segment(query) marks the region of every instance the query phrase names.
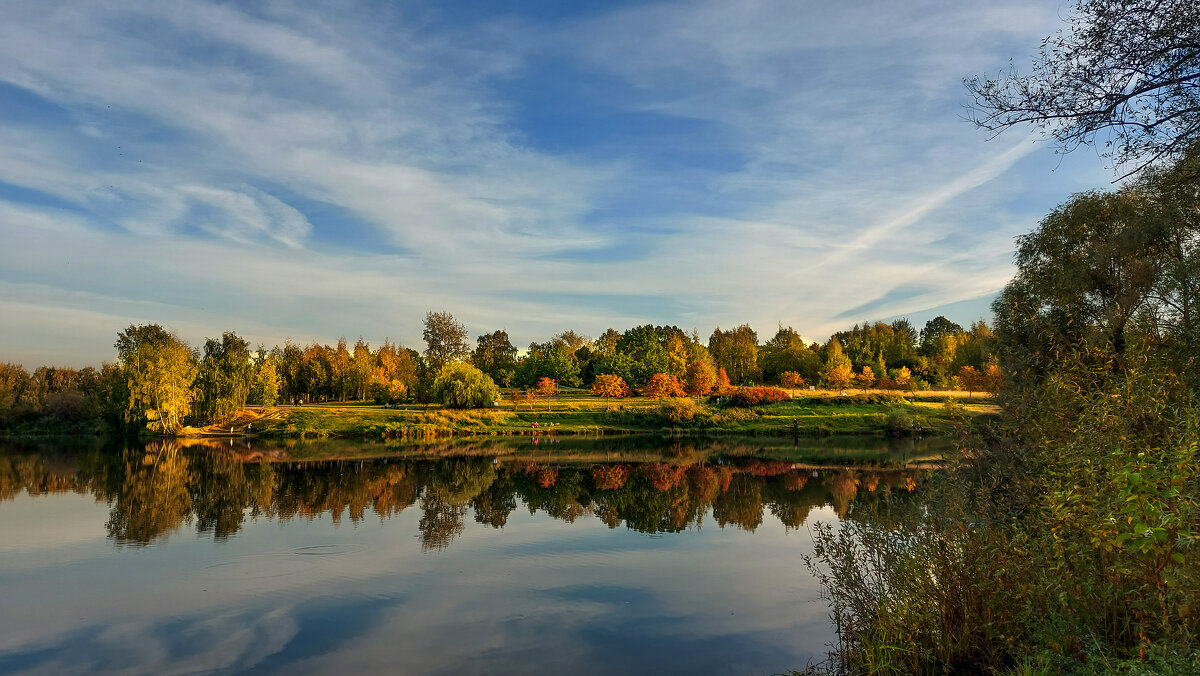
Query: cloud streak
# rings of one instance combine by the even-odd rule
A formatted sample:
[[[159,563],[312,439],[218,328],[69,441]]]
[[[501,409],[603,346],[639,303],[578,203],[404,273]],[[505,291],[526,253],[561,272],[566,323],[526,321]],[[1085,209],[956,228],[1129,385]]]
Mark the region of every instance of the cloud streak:
[[[152,320],[137,308],[170,308],[169,317],[191,341],[232,329],[264,337],[358,335],[416,343],[425,310],[450,309],[478,333],[505,326],[520,344],[569,328],[592,334],[648,321],[700,328],[749,322],[766,331],[782,320],[815,337],[837,329],[846,309],[867,306],[882,317],[994,293],[1007,276],[1010,241],[1070,191],[1105,183],[1099,168],[1076,163],[1046,178],[1056,159],[1031,143],[989,144],[960,119],[961,76],[1000,67],[1053,28],[1058,18],[1038,3],[1014,1],[985,7],[935,2],[913,7],[881,2],[843,7],[783,2],[658,2],[618,9],[586,7],[562,17],[461,7],[358,2],[303,8],[287,2],[243,8],[209,1],[180,4],[108,0],[98,4],[10,2],[0,33],[0,212],[0,277],[18,314],[4,321],[4,359],[92,364],[111,352],[90,333],[58,330],[72,316],[82,325]],[[920,286],[921,295],[889,293]]]

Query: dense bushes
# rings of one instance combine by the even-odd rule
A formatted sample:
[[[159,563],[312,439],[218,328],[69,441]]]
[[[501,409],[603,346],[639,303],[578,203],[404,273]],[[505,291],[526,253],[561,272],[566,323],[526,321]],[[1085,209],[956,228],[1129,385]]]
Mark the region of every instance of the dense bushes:
[[[799,397],[792,400],[799,405],[812,407],[817,406],[846,406],[877,405],[898,406],[903,405],[906,401],[902,395],[891,394],[870,393],[872,394],[857,394],[841,396],[819,396]]]
[[[776,403],[789,400],[790,396],[788,392],[782,389],[773,387],[739,387],[733,389],[729,395],[729,403],[733,406],[753,406]]]
[[[924,508],[887,510],[842,522],[838,529],[818,526],[816,557],[811,563],[830,595],[844,637],[836,657],[848,670],[913,672],[986,671],[1015,666],[1037,673],[1127,673],[1124,668],[1148,659],[1189,674],[1200,634],[1200,568],[1195,563],[1200,522],[1200,413],[1170,372],[1144,354],[1127,356],[1128,369],[1114,373],[1085,358],[1069,360],[1038,389],[1021,395],[1028,418],[991,436],[976,439],[964,471],[945,473],[930,484]]]

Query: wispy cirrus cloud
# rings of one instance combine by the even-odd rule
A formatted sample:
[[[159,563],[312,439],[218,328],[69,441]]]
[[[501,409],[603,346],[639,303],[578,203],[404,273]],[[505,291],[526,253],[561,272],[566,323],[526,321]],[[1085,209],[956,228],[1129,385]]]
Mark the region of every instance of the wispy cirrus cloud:
[[[659,2],[621,7],[581,4],[554,16],[522,8],[349,2],[307,6],[297,4],[151,3],[109,0],[102,3],[10,2],[0,25],[0,260],[0,279],[21,307],[45,304],[70,317],[73,299],[92,298],[113,321],[149,320],[129,303],[161,304],[193,340],[230,328],[270,337],[354,334],[415,342],[425,310],[449,308],[478,333],[505,325],[519,344],[569,327],[589,333],[651,320],[701,329],[747,321],[766,331],[782,320],[815,337],[839,328],[848,307],[885,317],[992,294],[1007,279],[1010,239],[1072,190],[1104,183],[1100,164],[1057,161],[1020,137],[990,144],[960,119],[963,75],[1000,68],[1057,25],[1055,9],[1036,2],[829,5],[781,2]],[[39,314],[26,312],[23,326],[2,326],[9,358],[98,360],[109,348],[80,335],[33,341]]]

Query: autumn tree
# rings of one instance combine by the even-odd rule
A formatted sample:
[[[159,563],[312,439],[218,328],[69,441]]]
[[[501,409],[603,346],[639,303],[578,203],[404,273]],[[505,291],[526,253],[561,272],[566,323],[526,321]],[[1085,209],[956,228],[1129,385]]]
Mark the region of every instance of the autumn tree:
[[[849,386],[854,377],[851,360],[845,354],[839,341],[835,338],[831,338],[825,346],[825,361],[822,373],[822,378],[828,387],[835,389],[843,389]]]
[[[683,382],[685,392],[690,396],[704,396],[712,393],[716,377],[712,365],[706,361],[696,360],[689,365],[685,373]]]
[[[374,364],[374,357],[367,342],[360,336],[354,346],[351,358],[351,376],[350,381],[351,389],[355,394],[356,399],[361,400],[366,399],[368,389]]]
[[[842,390],[849,387],[854,380],[854,374],[852,370],[849,366],[843,365],[826,369],[825,376],[826,385],[831,389]]]
[[[1002,371],[998,363],[989,364],[984,375],[984,389],[989,392],[996,392],[1003,386],[1004,380]]]
[[[677,378],[665,373],[656,373],[650,377],[643,389],[644,396],[659,399],[673,397],[680,397],[684,396],[684,391]]]
[[[278,401],[280,389],[277,358],[275,352],[268,352],[260,345],[256,355],[253,366],[253,373],[247,403],[267,407],[274,406]]]
[[[614,329],[610,327],[593,342],[593,350],[597,355],[602,356],[614,354],[617,350],[617,346],[622,338],[622,334]]]
[[[794,395],[794,390],[804,387],[805,383],[805,379],[797,371],[785,371],[780,374],[780,382],[781,386],[792,390]]]
[[[876,376],[873,370],[868,366],[864,365],[860,373],[854,375],[854,380],[859,389],[864,390],[869,389],[876,379]]]
[[[910,390],[916,385],[911,371],[906,367],[901,367],[900,369],[896,370],[893,379],[896,387],[900,389]]]
[[[543,377],[538,381],[536,385],[532,390],[537,397],[545,397],[547,401],[547,410],[549,411],[551,407],[552,397],[558,394],[559,388],[558,382],[551,378],[547,377]]]
[[[714,387],[714,392],[718,395],[726,395],[732,388],[730,380],[724,368],[719,368],[717,372]]]
[[[609,374],[604,374],[596,377],[593,383],[591,391],[594,395],[604,397],[606,405],[609,398],[622,398],[628,396],[630,392],[629,388],[625,381],[618,376]]]
[[[984,375],[972,366],[965,365],[960,368],[957,376],[960,389],[968,391],[969,396],[973,397],[973,392],[985,389],[984,380]]]
[[[128,398],[125,409],[126,424],[145,425],[154,430],[170,433],[176,431],[191,408],[194,396],[192,385],[196,377],[198,368],[196,355],[178,335],[156,324],[132,326],[119,333],[115,344]]]
[[[8,410],[20,408],[32,408],[36,403],[33,395],[30,375],[23,366],[13,363],[0,364],[0,410]]]
[[[352,358],[345,337],[340,337],[335,350],[329,351],[328,361],[330,369],[331,392],[339,401],[346,401],[348,392],[353,389],[352,383],[353,379]]]
[[[396,403],[407,396],[418,380],[418,368],[414,358],[414,352],[385,340],[383,344],[374,355],[374,365],[368,387],[369,394],[377,403],[384,404]]]
[[[450,312],[428,312],[424,321],[423,338],[427,345],[425,356],[430,366],[435,372],[440,370],[443,365],[450,361],[464,360],[471,352],[466,341],[468,335],[465,326],[456,321]]]
[[[667,355],[667,373],[676,377],[684,375],[688,367],[692,355],[689,345],[688,337],[681,332],[671,332],[666,341],[665,348]]]

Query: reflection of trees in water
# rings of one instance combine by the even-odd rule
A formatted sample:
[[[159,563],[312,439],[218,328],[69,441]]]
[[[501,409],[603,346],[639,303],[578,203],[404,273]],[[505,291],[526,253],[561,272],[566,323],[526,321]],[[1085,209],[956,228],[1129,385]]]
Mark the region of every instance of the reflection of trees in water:
[[[421,511],[418,527],[421,543],[426,550],[442,550],[463,532],[469,508],[476,522],[501,529],[519,506],[567,522],[594,516],[613,529],[621,525],[646,533],[676,532],[700,525],[709,512],[718,525],[753,531],[762,525],[767,510],[790,529],[802,526],[813,508],[830,505],[841,518],[854,519],[863,504],[906,497],[919,486],[921,470],[811,469],[785,462],[737,458],[725,464],[622,463],[585,466],[555,465],[526,461],[501,464],[487,457],[294,463],[244,462],[232,453],[183,450],[171,441],[123,451],[64,454],[0,454],[0,499],[12,499],[20,493],[91,492],[111,506],[108,532],[118,544],[144,545],[193,522],[197,530],[222,540],[238,532],[248,518],[313,519],[328,514],[336,523],[345,517],[357,523],[373,512],[383,521],[416,504]]]
[[[188,457],[171,441],[148,445],[144,450],[126,450],[122,455],[125,479],[121,490],[116,494],[106,527],[109,533],[121,543],[147,544],[156,538],[177,528],[192,517],[194,504],[189,490],[190,478]]]
[[[493,461],[486,458],[455,458],[426,463],[420,467],[426,470],[419,504],[423,514],[418,524],[423,550],[444,549],[463,531],[467,505],[474,499],[489,489],[495,481],[496,473]]]
[[[719,494],[713,504],[712,511],[714,518],[721,527],[728,525],[735,525],[752,532],[762,523],[763,505],[761,492],[763,480],[747,474],[739,474],[733,478],[729,489]]]
[[[437,491],[423,493],[420,500],[420,507],[423,513],[418,526],[423,550],[443,550],[464,530],[463,518],[466,512],[466,506],[454,504],[445,499],[444,495]]]

